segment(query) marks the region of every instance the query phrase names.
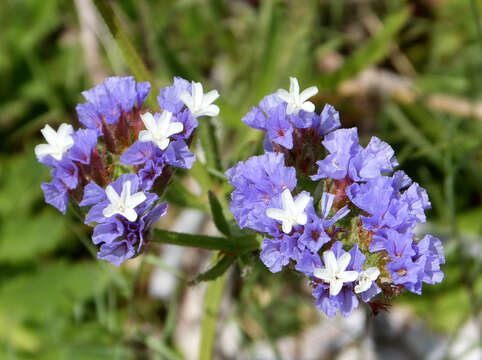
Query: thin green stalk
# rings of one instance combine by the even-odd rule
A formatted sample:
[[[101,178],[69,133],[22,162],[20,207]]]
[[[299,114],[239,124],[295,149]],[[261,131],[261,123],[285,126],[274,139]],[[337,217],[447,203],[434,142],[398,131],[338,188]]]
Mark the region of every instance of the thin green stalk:
[[[99,12],[122,52],[127,65],[130,70],[135,76],[137,81],[149,81],[151,85],[151,90],[146,101],[147,104],[154,109],[158,109],[158,106],[155,98],[159,91],[150,72],[145,65],[128,36],[123,28],[119,18],[117,17],[108,0],[93,0]]]
[[[237,243],[234,243],[230,238],[201,235],[197,235],[182,233],[178,233],[160,229],[154,229],[153,234],[152,241],[159,243],[176,245],[180,246],[195,247],[212,250],[216,250],[235,253],[241,253],[255,250],[259,248],[259,244],[254,236],[248,236],[237,238]]]
[[[199,351],[199,360],[211,360],[213,357],[214,339],[215,339],[217,319],[222,298],[226,277],[226,273],[213,281],[210,281],[207,286],[204,302],[204,316],[202,321],[201,336],[201,341]],[[216,261],[218,254],[217,251],[213,256],[213,261]]]

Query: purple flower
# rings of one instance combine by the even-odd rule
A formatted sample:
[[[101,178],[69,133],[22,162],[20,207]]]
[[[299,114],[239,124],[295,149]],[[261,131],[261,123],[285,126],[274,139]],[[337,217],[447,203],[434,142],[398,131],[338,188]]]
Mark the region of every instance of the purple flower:
[[[133,257],[136,253],[135,249],[130,242],[126,240],[110,243],[105,243],[101,246],[97,256],[98,259],[102,259],[108,261],[114,265],[119,266],[128,259]]]
[[[124,227],[122,221],[114,217],[111,221],[101,224],[97,225],[94,229],[93,233],[92,238],[93,243],[97,245],[98,244],[103,242],[109,244],[124,234]]]
[[[106,199],[106,195],[104,189],[95,183],[95,182],[92,181],[86,185],[84,189],[84,191],[83,198],[79,204],[81,207],[94,205]]]
[[[336,179],[342,179],[347,176],[349,163],[352,157],[353,157],[362,149],[358,142],[357,128],[351,128],[349,129],[339,129],[328,134],[325,138],[322,143],[329,152],[330,154],[325,159],[316,162],[319,167],[318,172],[316,175],[311,176],[312,180],[317,180],[329,177]]]
[[[55,163],[54,168],[51,173],[52,177],[60,181],[69,189],[75,189],[78,184],[78,168],[73,162],[66,158],[62,159],[62,160]]]
[[[330,295],[330,288],[331,284],[324,282],[320,283],[315,281],[314,283],[316,286],[313,292],[313,296],[316,298],[315,305],[330,317],[333,317],[337,311],[340,311],[344,317],[349,316],[358,305],[359,301],[353,290],[354,282],[348,281],[349,279],[354,278],[350,275],[355,272],[357,273],[362,270],[362,266],[365,260],[365,256],[360,252],[356,244],[349,252],[349,257],[347,254],[342,248],[342,243],[338,241],[334,244],[330,250],[334,255],[335,261],[345,262],[347,257],[349,262],[345,269],[338,269],[341,271],[345,271],[351,274],[347,277],[347,282],[343,282],[341,290],[334,295]],[[316,268],[314,271],[315,277],[318,272]],[[332,266],[324,262],[325,267]]]
[[[412,247],[413,242],[412,237],[413,237],[412,233],[400,233],[397,231],[388,228],[378,232],[373,236],[373,240],[370,246],[370,251],[373,252],[386,250],[389,254],[392,260],[405,257],[411,257],[416,254]]]
[[[405,174],[398,172],[393,177],[379,176],[372,179],[368,179],[366,183],[355,183],[346,189],[346,194],[351,201],[359,208],[367,212],[370,216],[360,216],[366,229],[375,231],[380,228],[384,227],[388,227],[404,233],[412,231],[416,224],[426,220],[424,210],[429,208],[430,204],[425,190],[415,183],[411,184],[402,194],[400,186],[406,186],[409,182]]]
[[[255,106],[242,118],[242,122],[255,129],[265,131],[267,130],[266,123],[266,117],[263,112],[259,107]]]
[[[198,126],[198,122],[196,118],[192,116],[191,112],[187,108],[185,110],[177,114],[175,121],[179,122],[183,124],[183,130],[180,134],[175,134],[171,137],[174,139],[178,139],[187,141],[192,136],[193,132]]]
[[[191,92],[191,83],[186,80],[179,77],[174,77],[173,86],[167,87],[161,89],[160,94],[157,98],[157,100],[161,109],[169,111],[175,114],[180,113],[183,107],[184,107],[184,103],[179,99],[179,94],[184,91]]]
[[[298,256],[297,262],[295,268],[298,271],[303,273],[307,276],[311,277],[313,276],[313,272],[315,268],[322,268],[322,262],[317,252],[312,253],[311,251],[305,250]]]
[[[103,223],[109,220],[104,214],[104,210],[108,207],[112,205],[104,189],[102,194],[97,193],[99,189],[94,185],[88,185],[84,191],[84,197],[81,202],[81,204],[90,204],[92,197],[99,201],[92,206],[87,215],[85,221],[86,224],[93,223]],[[115,192],[119,195],[125,191],[125,184],[130,183],[129,195],[133,195],[136,194],[139,188],[139,178],[134,174],[124,174],[110,185]],[[146,201],[152,201],[151,198],[153,196],[157,198],[157,195],[153,194],[146,194],[147,198],[142,203],[135,207],[136,212],[139,216],[142,214],[141,209]]]
[[[141,188],[145,190],[150,190],[154,184],[155,180],[162,174],[163,166],[165,166],[161,163],[157,163],[151,160],[149,160],[142,169],[139,170],[138,175],[141,181]]]
[[[78,162],[82,164],[89,164],[91,156],[92,151],[96,148],[97,142],[97,133],[95,130],[87,129],[79,129],[74,133],[73,137],[74,141],[74,145],[71,149],[69,155],[70,159],[74,161]]]
[[[235,188],[231,196],[230,210],[233,214],[238,224],[242,228],[247,227],[262,232],[269,232],[270,224],[277,223],[266,216],[266,209],[272,206],[273,199],[278,197],[287,187],[291,192],[296,185],[296,170],[292,167],[286,167],[284,164],[284,158],[283,154],[277,153],[267,153],[263,155],[251,157],[245,162],[240,162],[227,171],[226,171],[229,181]]]
[[[135,222],[122,218],[110,218],[107,223],[100,224],[95,227],[92,239],[95,244],[103,243],[98,254],[98,258],[107,260],[118,267],[121,263],[139,253],[146,237],[152,226],[161,216],[165,215],[167,208],[167,203],[160,203],[155,206]],[[151,201],[149,206],[153,205]],[[137,244],[137,250],[134,248]]]
[[[177,140],[169,144],[168,148],[163,152],[162,158],[165,163],[173,166],[183,168],[190,169],[195,161],[196,157],[189,149],[185,142],[181,140]]]
[[[153,155],[157,150],[156,146],[150,142],[146,142],[136,141],[121,155],[120,160],[121,163],[127,165],[140,165],[151,159]],[[160,153],[160,150],[157,151]]]
[[[93,129],[99,132],[101,128],[102,118],[104,118],[107,124],[115,124],[123,112],[130,112],[134,106],[141,107],[145,100],[150,89],[150,83],[136,83],[134,77],[116,77],[108,77],[103,83],[81,93],[87,101],[87,103],[77,105],[76,109],[80,120],[87,128]]]
[[[317,174],[311,177],[313,180],[317,180],[328,177],[339,180],[343,179],[348,175],[353,181],[365,181],[369,179],[379,177],[382,172],[393,171],[393,168],[398,165],[392,148],[386,143],[374,136],[366,148],[362,148],[358,142],[357,128],[340,129],[332,132],[327,135],[322,143],[330,154],[323,160],[317,162],[319,168]]]
[[[53,206],[59,210],[59,211],[65,215],[68,203],[68,192],[66,187],[61,181],[57,179],[53,179],[50,183],[42,183],[41,187],[44,194],[45,202]]]
[[[304,228],[303,233],[300,237],[299,242],[300,249],[308,248],[311,252],[318,252],[325,243],[329,242],[332,239],[326,234],[325,230],[331,227],[338,221],[347,215],[350,211],[347,206],[344,207],[337,212],[332,218],[328,219],[327,218],[333,205],[334,195],[329,193],[324,192],[321,201],[321,220],[317,215],[311,203],[307,209],[308,221]]]
[[[398,166],[393,150],[390,145],[376,137],[372,137],[370,142],[365,149],[358,152],[351,160],[349,164],[349,174],[351,179],[355,181],[362,181],[379,176],[381,172],[386,172],[393,171],[394,167]]]
[[[414,246],[416,250],[417,254],[415,258],[418,259],[425,256],[425,264],[424,268],[423,281],[429,284],[434,284],[443,281],[444,275],[440,268],[440,265],[445,264],[445,259],[443,247],[441,241],[431,235],[426,235],[419,243]]]
[[[324,228],[323,223],[319,218],[315,218],[309,217],[309,221],[307,223],[304,227],[303,233],[299,239],[299,244],[302,249],[306,248],[315,253],[319,251],[323,245],[330,241],[331,239],[326,233]]]
[[[268,239],[264,239],[261,245],[261,250],[260,257],[263,263],[268,267],[271,272],[275,273],[281,271],[283,267],[289,263],[290,259],[296,259],[300,253],[296,245],[297,243],[296,236],[282,235],[282,236],[273,240]]]
[[[86,103],[80,104],[79,103],[76,107],[77,114],[80,122],[89,129],[96,131],[97,135],[102,135],[102,126],[103,126],[101,118],[100,118],[95,105],[89,102]]]
[[[391,276],[393,283],[399,285],[406,285],[418,283],[422,268],[420,263],[415,262],[409,257],[402,257],[390,262],[386,266]]]
[[[290,150],[293,146],[293,139],[292,135],[293,131],[293,127],[291,123],[286,119],[285,110],[282,106],[278,106],[275,111],[275,115],[269,118],[269,125],[267,129],[267,135],[271,141],[280,145]]]
[[[333,106],[326,104],[323,109],[320,115],[313,118],[314,120],[312,126],[315,130],[316,129],[319,136],[322,137],[333,131],[337,129],[341,126],[339,118],[339,114]]]

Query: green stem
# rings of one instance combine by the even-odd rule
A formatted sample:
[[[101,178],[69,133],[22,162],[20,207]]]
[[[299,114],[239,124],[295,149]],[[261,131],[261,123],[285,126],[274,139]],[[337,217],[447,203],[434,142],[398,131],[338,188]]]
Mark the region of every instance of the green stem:
[[[150,72],[145,65],[128,36],[123,28],[119,18],[117,17],[108,0],[93,0],[104,21],[109,29],[122,52],[127,65],[130,70],[135,76],[137,81],[149,81],[151,85],[151,90],[146,101],[147,104],[154,109],[158,109],[158,106],[155,98],[159,91]]]
[[[216,332],[216,324],[223,293],[225,283],[226,273],[213,281],[209,281],[206,291],[204,305],[204,314],[201,331],[201,341],[199,351],[199,360],[209,360],[213,358],[212,354],[213,354],[214,341]],[[213,255],[214,262],[218,256],[218,252]]]
[[[259,248],[259,244],[254,236],[246,236],[237,238],[237,242],[235,244],[230,238],[201,235],[197,235],[173,232],[160,229],[153,229],[152,240],[154,242],[182,246],[202,248],[212,250],[216,250],[235,253],[239,254],[242,253],[255,250]]]

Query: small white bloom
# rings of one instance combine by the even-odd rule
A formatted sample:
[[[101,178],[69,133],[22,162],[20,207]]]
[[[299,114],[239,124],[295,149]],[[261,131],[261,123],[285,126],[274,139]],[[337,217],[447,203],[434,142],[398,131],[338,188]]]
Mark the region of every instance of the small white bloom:
[[[219,113],[219,106],[212,104],[219,96],[218,90],[213,90],[203,95],[203,89],[202,84],[193,81],[192,84],[192,96],[186,91],[182,91],[179,95],[180,100],[188,107],[192,114],[195,118],[203,116],[217,116]]]
[[[152,114],[148,112],[140,116],[147,130],[143,130],[139,132],[139,141],[144,142],[152,142],[158,146],[162,150],[166,149],[170,142],[169,137],[183,131],[183,124],[180,122],[171,122],[172,114],[171,112],[164,110],[156,121]]]
[[[119,214],[123,216],[128,220],[134,222],[137,218],[137,212],[133,209],[146,200],[146,195],[142,192],[138,192],[131,195],[131,181],[126,181],[123,185],[122,190],[120,195],[116,192],[114,188],[109,184],[106,188],[106,194],[110,203],[103,211],[103,215],[106,217],[110,217],[116,214]]]
[[[276,93],[279,98],[287,103],[287,111],[286,111],[288,115],[292,114],[297,115],[300,110],[303,110],[307,112],[314,112],[316,106],[311,102],[307,100],[318,93],[318,88],[314,86],[306,89],[300,93],[299,88],[298,80],[294,77],[290,77],[290,88],[289,92],[284,89],[278,89]]]
[[[304,211],[306,207],[310,200],[309,196],[303,193],[301,193],[294,201],[289,189],[285,189],[281,196],[283,209],[271,208],[266,209],[266,215],[271,218],[282,222],[282,229],[284,233],[290,233],[294,225],[305,225],[307,221],[307,216]]]
[[[344,283],[355,281],[359,275],[357,271],[345,271],[351,259],[351,255],[349,253],[345,253],[336,260],[335,254],[330,250],[323,253],[323,257],[325,265],[325,268],[317,268],[313,271],[314,276],[327,282],[330,284],[330,295],[334,296],[338,295],[342,288]]]
[[[42,135],[43,135],[47,142],[47,144],[40,144],[36,146],[34,150],[37,157],[42,158],[50,154],[56,160],[60,161],[65,153],[74,145],[74,141],[72,135],[74,131],[72,126],[64,123],[58,128],[57,132],[51,127],[47,124],[41,131]]]
[[[360,273],[358,286],[357,284],[354,289],[355,293],[359,293],[363,292],[367,290],[372,286],[372,282],[376,280],[380,274],[379,268],[375,267],[370,267]]]

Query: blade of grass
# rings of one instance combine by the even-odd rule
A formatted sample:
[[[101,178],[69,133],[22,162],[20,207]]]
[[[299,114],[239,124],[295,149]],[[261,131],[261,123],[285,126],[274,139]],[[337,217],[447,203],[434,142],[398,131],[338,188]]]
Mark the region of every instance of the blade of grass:
[[[391,14],[385,19],[384,24],[376,34],[356,51],[355,53],[348,58],[340,69],[334,73],[323,77],[320,81],[325,87],[335,87],[343,81],[353,77],[367,67],[380,61],[388,55],[390,51],[392,42],[397,33],[401,30],[403,26],[409,18],[410,13],[408,8],[404,8]]]
[[[206,159],[206,163],[207,167],[211,167],[217,170],[222,172],[223,170],[219,153],[218,141],[215,132],[215,128],[212,123],[211,119],[202,119],[199,123],[198,132],[198,136],[200,139],[201,143]]]
[[[127,65],[136,78],[137,81],[149,81],[151,85],[151,90],[146,101],[148,105],[154,109],[158,108],[155,96],[159,93],[159,91],[151,74],[142,60],[121,24],[120,20],[116,15],[109,2],[104,0],[93,0],[104,21],[109,29],[122,52]]]

